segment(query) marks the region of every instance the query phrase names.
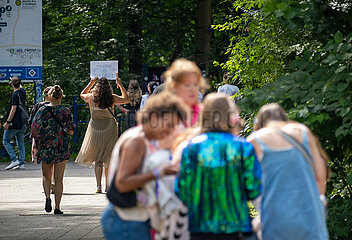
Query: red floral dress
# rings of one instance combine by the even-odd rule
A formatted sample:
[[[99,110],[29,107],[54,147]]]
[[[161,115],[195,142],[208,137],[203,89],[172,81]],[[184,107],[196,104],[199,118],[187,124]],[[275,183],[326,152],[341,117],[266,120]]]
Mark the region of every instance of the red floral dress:
[[[38,150],[37,157],[38,163],[42,162],[48,164],[52,164],[68,160],[71,155],[71,151],[70,147],[69,138],[67,131],[74,129],[74,125],[72,120],[72,116],[70,110],[66,108],[61,105],[55,106],[51,106],[45,105],[39,109],[35,116],[31,127],[32,135],[36,142]],[[61,122],[64,127],[64,129],[54,120],[49,111],[49,107],[51,109],[55,117]]]

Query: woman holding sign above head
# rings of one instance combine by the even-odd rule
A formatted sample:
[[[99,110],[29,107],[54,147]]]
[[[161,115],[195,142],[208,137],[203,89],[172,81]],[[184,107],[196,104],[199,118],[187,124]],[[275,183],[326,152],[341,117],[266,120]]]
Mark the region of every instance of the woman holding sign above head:
[[[103,166],[105,169],[105,175],[107,175],[108,171],[109,162],[112,150],[118,138],[118,125],[114,116],[114,106],[117,105],[129,103],[129,98],[126,91],[118,77],[118,73],[116,73],[116,84],[121,90],[121,96],[114,94],[111,86],[108,80],[104,77],[91,79],[88,85],[83,90],[80,95],[83,100],[89,105],[91,117],[80,151],[76,159],[75,163],[91,166],[94,162],[95,166],[95,173],[97,184],[97,189],[96,193],[102,193],[101,182],[103,170]]]

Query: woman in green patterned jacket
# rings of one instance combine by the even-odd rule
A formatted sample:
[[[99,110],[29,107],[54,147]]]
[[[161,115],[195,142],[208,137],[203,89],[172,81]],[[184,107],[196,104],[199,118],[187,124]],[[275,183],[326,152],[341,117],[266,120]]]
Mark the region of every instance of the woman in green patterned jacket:
[[[261,169],[252,145],[241,138],[234,135],[239,118],[239,114],[231,100],[224,94],[211,93],[204,99],[204,108],[200,118],[201,133],[190,140],[182,151],[180,175],[178,180],[179,196],[188,208],[189,222],[189,229],[191,233],[191,239],[213,240],[222,239],[243,239],[243,237],[254,238],[249,211],[247,204],[248,200],[258,200],[261,193]],[[257,209],[260,202],[255,201]]]

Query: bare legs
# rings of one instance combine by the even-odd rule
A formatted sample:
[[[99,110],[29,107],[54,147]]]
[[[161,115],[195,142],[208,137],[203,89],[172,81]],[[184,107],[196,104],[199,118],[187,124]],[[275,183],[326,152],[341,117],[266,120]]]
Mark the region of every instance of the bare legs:
[[[42,166],[43,182],[43,186],[46,199],[50,197],[51,183],[51,178],[53,173],[54,165],[55,164],[47,164],[43,163]]]
[[[105,182],[106,190],[108,186],[107,175],[108,177],[108,164],[103,163],[105,164],[99,166],[98,167],[96,163],[95,165],[95,173],[97,185],[97,193],[101,193],[102,178],[103,172],[103,165],[104,167],[105,177],[106,181]]]
[[[104,163],[104,168],[105,178],[106,182],[105,180],[105,187],[106,185],[105,191],[107,191],[109,185],[108,180],[109,167],[107,163],[106,166]]]
[[[47,164],[43,163],[42,166],[43,181],[43,185],[44,191],[46,198],[49,198],[50,196],[51,185],[51,181],[53,173],[54,172],[55,185],[54,189],[55,197],[55,209],[60,209],[60,204],[62,196],[63,190],[63,178],[66,165],[66,161],[65,161],[54,164]]]

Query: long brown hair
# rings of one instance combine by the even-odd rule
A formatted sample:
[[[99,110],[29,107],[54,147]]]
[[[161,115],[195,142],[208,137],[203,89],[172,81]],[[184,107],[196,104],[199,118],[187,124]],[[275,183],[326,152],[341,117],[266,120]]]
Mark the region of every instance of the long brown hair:
[[[141,101],[142,95],[142,91],[139,84],[137,80],[130,80],[129,85],[127,91],[128,96],[130,100],[131,105],[134,106],[139,102]]]
[[[113,91],[111,86],[108,80],[104,77],[98,79],[92,91],[94,98],[94,103],[98,104],[98,107],[102,109],[112,107],[113,103]]]

